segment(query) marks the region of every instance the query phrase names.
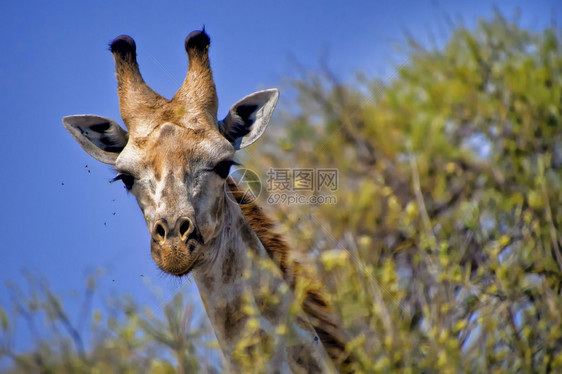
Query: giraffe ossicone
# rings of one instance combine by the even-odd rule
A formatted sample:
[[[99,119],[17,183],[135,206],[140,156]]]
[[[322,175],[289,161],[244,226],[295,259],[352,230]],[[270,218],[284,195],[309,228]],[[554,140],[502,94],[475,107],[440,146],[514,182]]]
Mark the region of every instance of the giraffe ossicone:
[[[243,193],[228,175],[236,151],[252,144],[263,134],[270,120],[279,97],[277,88],[259,91],[243,98],[232,106],[223,120],[217,120],[218,102],[208,54],[210,39],[204,30],[190,33],[185,41],[188,63],[186,78],[172,99],[166,99],[155,92],[143,81],[136,58],[136,44],[130,36],[121,35],[109,45],[115,61],[120,111],[126,130],[111,119],[95,115],[75,115],[62,118],[64,126],[88,154],[99,161],[114,166],[118,174],[114,180],[120,180],[136,199],[146,221],[151,238],[151,256],[162,271],[176,276],[193,275],[220,346],[232,371],[239,372],[261,361],[265,372],[329,372],[335,368],[348,372],[350,359],[344,348],[345,337],[318,287],[308,286],[300,312],[290,318],[289,308],[295,301],[293,290],[304,272],[301,265],[292,259],[284,241],[271,231],[273,225],[254,202],[243,203]]]

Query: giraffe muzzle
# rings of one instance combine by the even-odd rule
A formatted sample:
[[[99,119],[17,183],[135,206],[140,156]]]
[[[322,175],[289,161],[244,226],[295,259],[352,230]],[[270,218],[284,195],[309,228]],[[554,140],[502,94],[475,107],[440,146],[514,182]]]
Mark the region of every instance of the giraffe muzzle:
[[[169,224],[167,220],[163,218],[156,221],[153,226],[152,232],[151,255],[158,266],[164,271],[173,275],[181,276],[187,274],[191,269],[197,256],[194,252],[200,246],[204,244],[203,238],[193,220],[188,217],[179,217],[173,226]]]

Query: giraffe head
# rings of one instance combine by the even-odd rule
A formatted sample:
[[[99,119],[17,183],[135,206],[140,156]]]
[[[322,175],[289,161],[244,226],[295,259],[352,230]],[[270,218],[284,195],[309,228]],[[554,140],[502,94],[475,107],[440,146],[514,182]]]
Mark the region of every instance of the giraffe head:
[[[151,238],[151,256],[163,271],[178,276],[185,275],[204,259],[214,254],[206,253],[207,244],[217,237],[220,230],[226,193],[224,187],[236,151],[250,145],[261,136],[271,117],[279,95],[276,89],[260,91],[246,97],[234,104],[221,122],[217,120],[218,102],[208,55],[210,40],[204,30],[192,32],[186,39],[185,46],[189,59],[187,75],[182,85],[171,100],[167,100],[148,87],[141,76],[136,59],[136,44],[130,36],[119,36],[111,44],[110,48],[115,60],[121,116],[128,130],[123,129],[114,120],[94,115],[76,115],[62,118],[64,126],[88,154],[100,161],[114,166],[117,172],[116,180],[120,180],[135,197],[145,217]]]

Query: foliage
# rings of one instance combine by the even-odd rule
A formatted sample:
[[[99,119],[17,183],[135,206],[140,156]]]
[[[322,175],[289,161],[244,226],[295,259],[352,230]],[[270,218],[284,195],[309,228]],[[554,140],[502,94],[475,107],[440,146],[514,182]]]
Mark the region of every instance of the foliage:
[[[268,168],[338,168],[337,204],[297,205],[278,205],[272,210],[299,249],[315,254],[320,273],[352,338],[350,346],[361,360],[359,371],[410,372],[550,372],[562,370],[562,241],[560,235],[562,221],[562,59],[559,30],[553,27],[535,35],[498,14],[491,21],[481,20],[475,32],[458,26],[443,49],[428,49],[410,39],[408,53],[409,63],[398,69],[398,77],[390,82],[364,79],[356,86],[342,84],[329,72],[310,74],[295,82],[299,112],[287,115],[287,126],[277,139],[277,147],[265,143],[247,166],[266,175]]]
[[[34,372],[51,373],[161,373],[192,372],[217,373],[220,362],[211,359],[216,348],[210,326],[204,323],[193,325],[193,305],[184,302],[181,294],[177,294],[171,302],[164,306],[164,316],[157,316],[150,308],[141,308],[129,295],[108,301],[104,311],[91,309],[96,287],[96,276],[88,277],[80,311],[75,319],[70,315],[62,300],[55,295],[46,281],[28,275],[28,292],[14,285],[10,285],[12,300],[11,314],[0,307],[2,330],[0,337],[0,358],[8,357],[13,365],[6,373]],[[27,329],[33,340],[33,348],[29,351],[20,353],[13,347],[17,329],[22,336],[22,329]]]
[[[312,194],[333,193],[338,204],[278,204],[267,208],[296,247],[310,258],[351,338],[349,348],[358,359],[357,372],[562,372],[562,207],[562,52],[560,31],[553,27],[534,34],[498,14],[491,20],[481,20],[475,31],[456,26],[444,48],[429,49],[411,39],[408,48],[409,63],[397,69],[398,77],[389,82],[362,78],[357,85],[342,84],[329,72],[309,74],[294,82],[298,98],[285,117],[283,128],[249,151],[260,157],[248,157],[245,166],[266,177],[269,168],[336,168],[339,174],[337,191],[316,191]],[[190,314],[179,295],[167,308],[162,319],[129,300],[109,306],[107,312],[89,313],[91,343],[85,344],[56,296],[41,282],[31,279],[31,294],[17,298],[12,314],[0,310],[2,354],[12,359],[14,372],[173,372],[216,371],[220,368],[200,348],[211,344],[206,325],[189,326]],[[9,348],[15,319],[26,321],[36,339],[34,351],[19,354]],[[48,339],[33,331],[34,321],[40,314],[52,331]]]

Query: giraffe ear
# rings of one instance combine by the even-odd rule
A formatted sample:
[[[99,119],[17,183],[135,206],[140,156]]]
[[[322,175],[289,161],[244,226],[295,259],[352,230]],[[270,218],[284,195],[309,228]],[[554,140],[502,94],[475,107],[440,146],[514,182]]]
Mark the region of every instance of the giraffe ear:
[[[71,116],[67,116],[62,119],[63,125],[89,155],[103,163],[114,165],[116,160],[120,153],[126,145],[128,140],[128,133],[123,129],[114,121],[107,118],[94,115],[75,115]]]
[[[236,150],[244,148],[255,142],[264,132],[268,124],[278,100],[280,92],[276,89],[269,89],[256,92],[245,97],[232,106],[224,120],[219,122],[219,128],[221,132],[233,145]]]

